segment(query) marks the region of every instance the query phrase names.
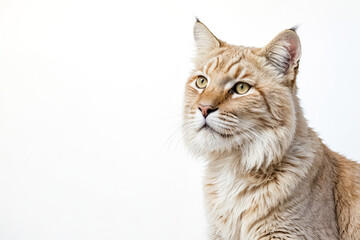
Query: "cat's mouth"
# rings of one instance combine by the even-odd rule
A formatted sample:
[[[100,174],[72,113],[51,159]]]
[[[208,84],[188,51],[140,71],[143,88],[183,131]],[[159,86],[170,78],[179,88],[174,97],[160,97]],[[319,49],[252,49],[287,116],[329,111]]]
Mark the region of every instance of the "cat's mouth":
[[[211,133],[212,134],[216,134],[224,138],[228,138],[234,136],[231,134],[227,134],[221,133],[217,131],[211,127],[206,123],[198,130],[201,131],[207,131]]]

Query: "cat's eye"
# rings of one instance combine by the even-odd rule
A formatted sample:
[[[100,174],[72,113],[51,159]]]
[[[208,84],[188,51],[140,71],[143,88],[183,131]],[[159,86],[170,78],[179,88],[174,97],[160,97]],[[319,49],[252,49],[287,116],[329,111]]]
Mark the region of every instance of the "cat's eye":
[[[208,81],[205,77],[201,76],[199,76],[196,80],[196,87],[200,88],[198,89],[203,89],[207,86],[208,82]]]
[[[242,95],[246,93],[250,90],[251,86],[248,84],[244,82],[239,82],[234,86],[233,91],[236,93]]]

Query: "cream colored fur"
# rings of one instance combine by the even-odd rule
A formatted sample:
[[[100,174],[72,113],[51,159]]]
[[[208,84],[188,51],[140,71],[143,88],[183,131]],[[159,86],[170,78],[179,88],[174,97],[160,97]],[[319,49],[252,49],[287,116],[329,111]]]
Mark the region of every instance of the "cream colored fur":
[[[195,61],[195,69],[186,86],[184,109],[184,136],[189,149],[197,156],[204,158],[207,164],[204,180],[204,194],[209,230],[209,240],[233,240],[300,239],[317,240],[324,239],[360,240],[360,165],[345,158],[327,148],[309,126],[304,118],[297,96],[296,78],[301,51],[300,41],[294,30],[284,30],[263,48],[254,48],[230,45],[216,38],[205,25],[198,21],[194,25],[194,35],[198,51]],[[246,82],[252,86],[249,92],[243,95],[235,94],[232,88],[236,82]],[[205,76],[209,84],[203,89],[196,88],[196,81],[198,76]],[[205,118],[199,109],[199,105],[210,106],[215,110]]]

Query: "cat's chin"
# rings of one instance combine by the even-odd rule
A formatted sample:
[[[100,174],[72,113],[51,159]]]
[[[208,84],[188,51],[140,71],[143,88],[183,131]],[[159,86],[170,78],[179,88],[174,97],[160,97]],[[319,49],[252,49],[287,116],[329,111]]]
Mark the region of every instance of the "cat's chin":
[[[201,155],[208,154],[214,152],[224,152],[232,150],[234,144],[234,140],[235,136],[231,135],[222,134],[209,127],[203,127],[196,131],[192,131],[192,133],[187,132],[185,135],[186,142],[191,152],[197,155]]]
[[[222,133],[218,131],[206,124],[202,126],[199,130],[199,132],[201,131],[205,131],[207,135],[208,134],[211,134],[211,136],[216,135],[214,136],[219,136],[225,139],[225,140],[229,140],[235,135],[230,134]]]
[[[223,136],[215,131],[208,128],[188,129],[184,131],[185,142],[191,153],[198,157],[204,158],[209,160],[214,159],[221,159],[225,157],[236,157],[236,159],[241,159],[242,169],[248,172],[262,167],[266,167],[281,160],[293,139],[293,132],[289,129],[285,127],[281,127],[277,129],[266,129],[257,132],[253,135],[246,135],[245,133],[228,137]]]

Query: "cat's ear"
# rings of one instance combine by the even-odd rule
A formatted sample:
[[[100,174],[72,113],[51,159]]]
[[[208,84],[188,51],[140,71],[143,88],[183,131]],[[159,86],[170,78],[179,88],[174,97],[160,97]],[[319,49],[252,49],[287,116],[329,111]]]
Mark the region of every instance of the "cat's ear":
[[[201,55],[209,53],[212,50],[216,48],[220,47],[221,43],[220,42],[211,32],[204,24],[197,19],[196,19],[194,26],[193,32],[197,50],[198,55]]]
[[[271,63],[273,65],[282,73],[286,73],[288,69],[292,68],[297,66],[300,59],[301,53],[301,47],[300,40],[294,28],[292,29],[286,30],[277,35],[263,50],[267,58]]]

